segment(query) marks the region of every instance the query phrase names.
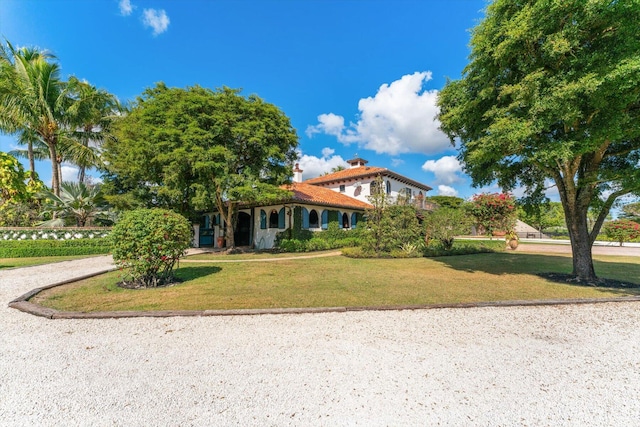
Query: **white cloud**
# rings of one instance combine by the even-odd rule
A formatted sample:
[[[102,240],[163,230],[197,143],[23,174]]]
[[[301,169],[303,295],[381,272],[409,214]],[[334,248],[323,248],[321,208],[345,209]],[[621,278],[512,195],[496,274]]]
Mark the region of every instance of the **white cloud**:
[[[328,114],[322,114],[317,117],[319,124],[314,126],[308,126],[306,130],[307,136],[312,137],[313,134],[322,133],[335,136],[340,139],[345,127],[344,122],[344,117],[330,113]]]
[[[327,158],[331,156],[335,153],[335,150],[328,147],[326,147],[322,149],[322,156],[323,158]]]
[[[153,35],[156,36],[166,31],[168,27],[170,22],[169,18],[164,10],[146,9],[143,12],[143,23],[145,27],[151,27],[153,30]]]
[[[397,167],[405,163],[405,161],[399,158],[393,158],[391,161],[391,163],[393,167]]]
[[[135,6],[131,4],[130,0],[120,0],[119,3],[120,14],[123,16],[130,16]]]
[[[427,160],[422,166],[423,171],[433,172],[438,182],[444,184],[452,184],[461,181],[462,177],[458,174],[462,173],[462,167],[458,160],[455,156],[444,156],[437,160]]]
[[[349,166],[343,158],[339,155],[332,155],[336,151],[327,147],[322,150],[322,156],[321,158],[314,156],[304,155],[300,152],[298,161],[301,169],[303,170],[303,179],[308,179],[319,176],[338,166],[342,166],[348,168]]]
[[[66,181],[77,182],[78,180],[78,174],[79,170],[78,168],[74,166],[62,165],[61,168],[62,181]]]
[[[441,152],[450,147],[449,139],[438,129],[439,123],[435,118],[438,112],[436,104],[438,90],[424,90],[424,84],[432,79],[430,71],[406,75],[390,84],[383,84],[374,97],[363,98],[359,101],[358,108],[360,112],[358,121],[345,126],[344,117],[331,113],[318,115],[318,125],[308,127],[306,132],[309,137],[316,133],[323,133],[336,136],[339,141],[346,145],[355,143],[364,148],[392,155],[403,153],[418,153],[431,154]]]
[[[444,185],[438,185],[438,194],[444,196],[458,196],[458,191],[454,188],[450,186]]]

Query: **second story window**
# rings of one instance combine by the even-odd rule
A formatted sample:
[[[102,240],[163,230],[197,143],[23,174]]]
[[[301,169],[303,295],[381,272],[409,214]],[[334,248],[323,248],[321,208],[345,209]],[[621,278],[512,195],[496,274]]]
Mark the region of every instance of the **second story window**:
[[[339,191],[342,193],[344,193],[346,189],[346,188],[344,184],[339,186]]]
[[[408,201],[410,201],[412,198],[412,189],[408,187],[406,187],[405,190],[405,196]]]

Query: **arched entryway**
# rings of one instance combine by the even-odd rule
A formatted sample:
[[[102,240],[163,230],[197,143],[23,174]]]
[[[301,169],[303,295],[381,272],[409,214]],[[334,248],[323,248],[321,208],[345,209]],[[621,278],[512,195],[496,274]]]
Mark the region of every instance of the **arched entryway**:
[[[251,242],[251,216],[244,212],[238,212],[238,219],[234,236],[234,241],[236,246],[250,246]]]

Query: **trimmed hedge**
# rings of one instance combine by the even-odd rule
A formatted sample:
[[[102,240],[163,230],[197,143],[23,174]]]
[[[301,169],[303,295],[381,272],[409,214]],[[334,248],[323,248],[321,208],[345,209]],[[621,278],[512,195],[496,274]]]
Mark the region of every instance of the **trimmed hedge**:
[[[37,257],[83,255],[106,254],[110,252],[110,247],[107,239],[76,239],[72,240],[32,240],[10,241],[0,241],[0,258],[14,258]]]
[[[505,247],[504,241],[500,240],[498,241],[480,241],[476,242],[470,241],[454,241],[454,245],[452,249],[446,251],[440,244],[432,244],[420,251],[415,251],[409,252],[401,250],[395,250],[391,252],[385,252],[378,254],[366,251],[361,247],[352,247],[343,249],[342,254],[347,257],[354,258],[399,258],[428,257],[436,257],[458,255],[467,255],[481,253],[499,252],[504,251]]]

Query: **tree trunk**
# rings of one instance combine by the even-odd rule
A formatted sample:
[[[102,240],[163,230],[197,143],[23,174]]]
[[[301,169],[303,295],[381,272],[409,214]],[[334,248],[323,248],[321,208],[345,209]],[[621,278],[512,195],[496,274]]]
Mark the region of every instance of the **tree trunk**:
[[[563,194],[561,190],[561,198],[565,199],[563,205],[565,212],[565,216],[571,244],[572,252],[573,268],[572,275],[580,282],[594,283],[597,279],[593,265],[592,250],[592,244],[589,231],[587,218],[588,204],[580,202],[574,194]]]
[[[234,205],[230,200],[227,205],[227,210],[226,229],[225,234],[226,244],[227,248],[235,248],[234,229]]]
[[[35,180],[35,163],[33,149],[33,142],[29,141],[27,145],[28,153],[28,158],[29,162],[30,172],[31,181],[34,182]]]
[[[57,157],[56,148],[54,143],[49,142],[48,145],[51,162],[52,168],[52,181],[51,185],[52,187],[52,191],[55,195],[59,197],[60,193],[59,166],[57,161]]]
[[[586,215],[585,214],[584,223],[580,224],[581,221],[575,221],[569,227],[569,231],[571,242],[573,258],[573,269],[572,273],[579,282],[595,282],[597,279],[593,265],[592,248],[587,227]]]

